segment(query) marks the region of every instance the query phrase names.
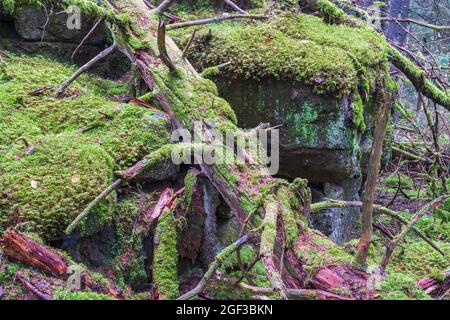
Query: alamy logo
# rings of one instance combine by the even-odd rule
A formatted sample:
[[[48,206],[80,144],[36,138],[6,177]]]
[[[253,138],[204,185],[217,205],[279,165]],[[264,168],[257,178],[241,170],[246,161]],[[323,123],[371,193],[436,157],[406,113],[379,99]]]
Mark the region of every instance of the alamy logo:
[[[66,25],[69,30],[80,30],[81,28],[81,10],[78,6],[72,5],[70,5],[66,10],[68,17],[66,24]]]
[[[67,289],[71,291],[77,291],[81,290],[81,281],[82,269],[77,265],[73,265],[68,268],[68,273],[72,275],[67,279]]]
[[[374,5],[370,5],[372,6],[367,7],[368,18],[367,23],[368,23],[370,27],[380,30],[381,28],[381,11],[380,6]]]

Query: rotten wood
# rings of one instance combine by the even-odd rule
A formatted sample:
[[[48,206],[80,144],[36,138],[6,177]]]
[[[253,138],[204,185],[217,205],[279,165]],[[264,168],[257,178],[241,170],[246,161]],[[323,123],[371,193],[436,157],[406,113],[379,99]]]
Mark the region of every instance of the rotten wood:
[[[0,245],[6,255],[15,260],[43,271],[51,276],[61,277],[66,275],[68,271],[68,263],[57,253],[38,243],[34,240],[13,228],[9,228],[4,234],[2,239],[0,241]]]

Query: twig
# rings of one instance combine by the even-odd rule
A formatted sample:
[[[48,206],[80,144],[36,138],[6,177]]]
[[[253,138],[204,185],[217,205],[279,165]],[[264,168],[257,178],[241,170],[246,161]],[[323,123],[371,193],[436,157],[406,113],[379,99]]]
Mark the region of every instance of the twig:
[[[393,239],[387,247],[387,249],[381,263],[380,268],[382,272],[384,272],[391,256],[393,252],[398,245],[403,239],[408,232],[413,228],[415,223],[426,213],[434,208],[438,206],[449,197],[449,195],[445,195],[437,198],[420,209],[402,229],[400,233]]]
[[[311,204],[311,212],[315,213],[328,208],[336,208],[359,207],[363,206],[361,201],[348,201],[332,200]],[[374,203],[374,210],[380,213],[385,214],[397,220],[402,224],[407,225],[409,221],[398,213],[390,209]],[[425,234],[415,227],[413,227],[412,230],[415,234],[421,238],[442,255],[445,256],[445,252],[438,247],[432,240],[428,238]]]
[[[198,29],[194,29],[190,38],[188,42],[184,48],[182,52],[182,58],[185,58],[186,54],[189,49],[195,38],[195,37],[197,30]]]
[[[65,233],[69,235],[76,227],[83,218],[85,218],[96,205],[113,191],[117,189],[121,184],[123,180],[122,179],[118,179],[106,189],[91,202],[75,219],[70,225],[66,228]]]
[[[62,83],[55,94],[56,97],[60,97],[64,92],[68,86],[84,72],[97,63],[106,57],[114,51],[114,50],[118,47],[114,44],[104,50],[84,65],[77,70],[71,77]]]
[[[94,32],[103,20],[103,18],[101,18],[97,20],[91,29],[82,40],[79,45],[78,45],[74,51],[71,56],[71,58],[72,60],[78,51],[84,44],[88,39]]]
[[[158,29],[157,40],[160,57],[164,64],[169,68],[170,72],[174,72],[177,70],[176,69],[167,52],[166,45],[166,28],[165,23],[161,18],[158,27]]]
[[[234,1],[228,0],[224,0],[224,2],[228,4],[231,7],[237,11],[242,14],[249,14],[244,10],[242,9],[233,2]]]
[[[167,29],[170,30],[189,27],[202,25],[217,22],[228,20],[245,19],[252,19],[259,20],[268,19],[268,16],[262,15],[248,15],[250,14],[243,15],[239,14],[233,15],[224,14],[223,16],[218,16],[210,18],[201,19],[192,21],[188,21],[179,23],[172,24],[167,26]]]
[[[16,276],[19,281],[23,286],[37,297],[41,299],[42,300],[53,300],[53,298],[49,295],[45,294],[41,292],[32,284],[27,281],[21,271],[17,271],[16,274]]]
[[[349,298],[341,296],[325,291],[321,290],[309,289],[299,289],[287,288],[286,291],[290,299],[295,299],[318,300],[353,300]],[[265,288],[257,287],[241,283],[239,286],[244,289],[250,290],[255,293],[269,294],[274,292],[274,288]]]
[[[187,300],[193,298],[203,291],[206,285],[208,280],[211,279],[215,272],[221,264],[229,255],[237,250],[241,246],[248,241],[248,237],[249,236],[245,235],[221,251],[216,257],[209,267],[207,271],[202,278],[195,288],[177,298],[177,300]]]

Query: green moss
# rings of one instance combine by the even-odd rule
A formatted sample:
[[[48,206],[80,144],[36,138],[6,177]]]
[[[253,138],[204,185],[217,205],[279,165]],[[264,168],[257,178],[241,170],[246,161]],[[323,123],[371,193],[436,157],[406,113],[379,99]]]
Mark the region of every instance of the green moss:
[[[412,277],[399,273],[392,273],[381,283],[380,296],[381,300],[419,300],[417,299],[425,300],[429,300],[432,298],[427,295],[424,292],[416,283]]]
[[[124,200],[119,202],[116,206],[116,214],[114,217],[116,236],[115,246],[116,258],[115,264],[116,276],[123,285],[128,284],[135,290],[141,290],[145,288],[150,281],[146,271],[146,267],[144,262],[145,258],[142,240],[148,231],[146,227],[140,227],[142,216],[142,212],[138,204],[146,200],[136,195],[130,195]]]
[[[412,187],[414,184],[412,178],[404,174],[393,174],[389,176],[388,176],[384,182],[385,185],[388,186],[392,187],[396,187],[400,185],[402,187]]]
[[[450,255],[450,244],[442,242],[438,243],[439,247],[447,254],[446,258],[433,249],[424,241],[417,241],[409,244],[403,249],[399,248],[395,251],[388,267],[388,272],[398,272],[412,277],[413,279],[418,280],[428,277],[445,270],[448,268],[449,264],[448,256]]]
[[[0,186],[5,196],[0,198],[0,228],[26,222],[31,225],[31,229],[47,239],[58,238],[67,226],[111,181],[115,170],[122,170],[130,166],[150,152],[171,140],[167,129],[170,124],[167,118],[158,111],[145,109],[137,105],[121,105],[108,99],[108,95],[121,90],[122,85],[85,75],[76,80],[67,91],[75,97],[68,99],[56,99],[52,96],[53,88],[39,96],[30,95],[31,90],[43,87],[55,87],[70,76],[74,69],[41,57],[23,57],[9,54],[0,79]],[[86,235],[111,222],[115,199],[113,194],[100,203],[90,218],[82,224],[81,231]]]
[[[39,6],[46,2],[51,2],[65,9],[72,5],[79,7],[82,13],[86,14],[87,16],[91,16],[99,18],[103,18],[108,20],[118,22],[122,20],[118,14],[117,16],[111,8],[107,6],[99,5],[96,1],[90,0],[65,0],[61,1],[51,0],[47,1],[37,0],[0,0],[0,3],[5,9],[8,14],[14,14],[19,7],[26,5],[30,5]]]
[[[302,243],[296,243],[294,250],[294,252],[299,259],[301,259],[303,267],[308,271],[308,274],[312,275],[324,267],[344,263],[348,263],[352,261],[352,256],[346,252],[343,248],[337,246],[330,240],[323,235],[316,231],[308,232],[308,236]]]
[[[255,22],[250,24],[246,22],[225,22],[208,26],[199,32],[199,36],[191,48],[189,55],[189,59],[202,69],[227,62],[231,60],[233,64],[227,69],[228,76],[232,78],[261,80],[267,77],[283,80],[292,80],[304,83],[311,86],[315,92],[320,94],[337,93],[347,95],[356,90],[360,78],[367,79],[368,86],[372,88],[377,74],[386,70],[387,60],[386,46],[383,38],[371,30],[340,25],[328,25],[319,18],[304,14],[294,15],[285,14],[274,17],[267,22]],[[172,33],[183,44],[189,40],[191,30],[176,30]],[[210,28],[213,35],[211,39],[205,40]]]
[[[202,75],[205,78],[209,78],[209,79],[213,78],[221,73],[218,67],[210,67],[203,70]]]
[[[159,219],[155,234],[156,240],[158,244],[155,250],[152,269],[153,271],[153,285],[160,295],[160,299],[175,299],[179,294],[178,282],[179,283],[177,266],[178,264],[177,239],[177,224],[171,212],[165,212]]]
[[[359,94],[355,94],[353,95],[352,104],[353,118],[353,122],[358,130],[362,133],[364,133],[366,126],[364,116],[364,107],[363,102]]]
[[[59,289],[54,291],[54,299],[59,300],[117,300],[113,297],[108,295],[96,293],[94,292],[73,292],[66,289]]]

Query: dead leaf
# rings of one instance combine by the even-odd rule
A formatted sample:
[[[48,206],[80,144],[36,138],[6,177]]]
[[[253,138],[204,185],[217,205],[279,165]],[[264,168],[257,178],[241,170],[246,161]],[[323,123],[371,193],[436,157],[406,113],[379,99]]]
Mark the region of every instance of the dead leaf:
[[[76,175],[75,175],[71,177],[71,180],[72,184],[77,184],[80,180],[80,176]]]

